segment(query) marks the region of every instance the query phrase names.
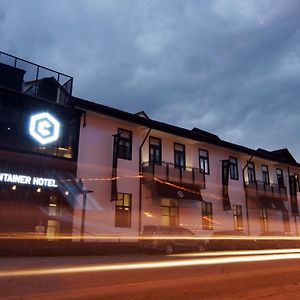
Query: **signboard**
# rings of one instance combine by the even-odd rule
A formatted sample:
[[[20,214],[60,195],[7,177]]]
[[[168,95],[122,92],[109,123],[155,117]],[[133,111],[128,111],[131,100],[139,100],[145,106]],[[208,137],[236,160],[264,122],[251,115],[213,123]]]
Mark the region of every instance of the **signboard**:
[[[44,113],[39,113],[31,116],[29,126],[29,132],[31,136],[41,144],[44,145],[48,144],[55,141],[59,138],[60,130],[60,123],[50,114],[46,112],[42,112]]]
[[[14,174],[6,173],[0,173],[0,182],[10,183],[17,184],[21,184],[37,186],[42,187],[40,186],[49,187],[57,187],[56,180],[52,178],[33,177],[25,175]]]

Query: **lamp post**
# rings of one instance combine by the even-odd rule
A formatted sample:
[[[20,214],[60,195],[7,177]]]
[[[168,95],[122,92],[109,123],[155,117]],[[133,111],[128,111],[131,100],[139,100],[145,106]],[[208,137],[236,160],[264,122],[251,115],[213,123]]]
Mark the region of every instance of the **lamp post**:
[[[81,220],[80,240],[80,242],[82,242],[84,241],[85,223],[86,213],[86,208],[87,194],[91,193],[94,191],[84,189],[84,188],[81,178],[79,181],[81,184],[81,192],[83,195],[82,209]]]

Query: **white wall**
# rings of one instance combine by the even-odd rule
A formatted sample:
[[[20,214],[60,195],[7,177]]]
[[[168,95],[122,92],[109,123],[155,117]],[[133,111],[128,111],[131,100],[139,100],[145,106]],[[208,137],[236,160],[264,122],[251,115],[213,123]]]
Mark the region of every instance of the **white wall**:
[[[135,124],[94,113],[87,112],[86,127],[81,127],[80,133],[78,178],[82,178],[85,188],[94,191],[88,197],[86,215],[86,235],[97,236],[127,235],[138,236],[139,186],[139,148],[148,130]],[[246,165],[250,155],[215,146],[207,143],[202,143],[157,131],[151,131],[150,136],[162,138],[162,161],[174,163],[174,142],[184,144],[186,152],[186,165],[199,168],[198,148],[209,150],[210,175],[206,175],[206,188],[201,191],[203,200],[212,203],[213,207],[214,231],[229,230],[234,230],[233,210],[224,211],[222,196],[221,161],[232,156],[238,159],[239,180],[229,179],[229,194],[231,205],[242,205],[244,232],[248,232],[246,197],[243,182],[243,169]],[[112,135],[117,133],[118,127],[133,131],[132,161],[122,159],[118,159],[118,192],[132,194],[132,226],[128,228],[121,228],[115,227],[115,202],[110,202],[113,141]],[[210,235],[212,230],[202,231],[202,220],[201,201],[179,200],[179,224],[190,229],[202,235]],[[142,184],[142,226],[152,224],[161,224],[161,212],[160,199],[153,199],[151,192],[147,186]],[[269,166],[270,181],[277,184],[276,167],[283,169],[285,185],[288,186],[288,166],[257,158],[251,159],[255,163],[256,179],[262,181],[261,165],[265,164]],[[258,206],[249,205],[248,209],[250,230],[251,235],[259,235],[261,231]],[[268,210],[269,222],[269,230],[283,231],[281,211]],[[74,234],[80,231],[82,204],[82,195],[77,202],[74,215]],[[147,139],[142,149],[142,162],[149,162],[149,139]],[[296,235],[295,219],[291,217],[290,200],[284,203],[289,210],[291,231]],[[300,173],[296,168],[290,168],[290,173]],[[287,189],[289,199],[289,189]]]

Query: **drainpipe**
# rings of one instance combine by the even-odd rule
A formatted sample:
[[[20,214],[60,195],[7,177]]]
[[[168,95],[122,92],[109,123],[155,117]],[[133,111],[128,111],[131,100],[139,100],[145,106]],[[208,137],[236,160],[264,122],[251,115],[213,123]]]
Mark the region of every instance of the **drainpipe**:
[[[297,221],[297,217],[295,216],[293,216],[294,218],[295,227],[297,236],[299,236],[298,227]],[[288,170],[289,184],[290,182],[290,170],[288,166]],[[291,191],[289,194],[291,198]],[[289,185],[289,190],[290,188],[290,183]],[[291,204],[291,200],[290,198],[290,202]],[[296,198],[297,200],[297,197]]]
[[[242,171],[243,173],[243,177],[244,189],[246,197],[246,208],[247,224],[247,232],[249,236],[250,234],[250,229],[249,214],[248,203],[248,199],[246,194],[245,185],[246,187],[245,180],[245,173],[244,175],[245,170],[251,161],[253,157],[253,154],[247,162]]]
[[[139,236],[141,233],[141,228],[142,210],[142,148],[148,137],[152,129],[150,127],[147,133],[142,142],[142,143],[139,148],[139,219],[138,228]]]

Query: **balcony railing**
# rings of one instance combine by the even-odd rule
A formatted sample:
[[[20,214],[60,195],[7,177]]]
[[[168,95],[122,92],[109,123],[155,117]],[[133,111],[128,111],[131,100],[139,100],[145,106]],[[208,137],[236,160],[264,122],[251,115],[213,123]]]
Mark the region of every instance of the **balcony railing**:
[[[204,172],[197,168],[189,167],[185,167],[185,169],[181,168],[175,168],[174,163],[164,162],[153,164],[145,161],[142,165],[142,169],[143,173],[144,183],[152,182],[156,179],[164,181],[177,183],[197,185],[201,189],[205,189],[205,176]]]
[[[256,181],[252,182],[246,182],[245,184],[245,188],[247,193],[247,197],[251,198],[264,197],[272,199],[287,200],[287,191],[285,186],[281,186],[277,184],[268,184],[261,181]]]

